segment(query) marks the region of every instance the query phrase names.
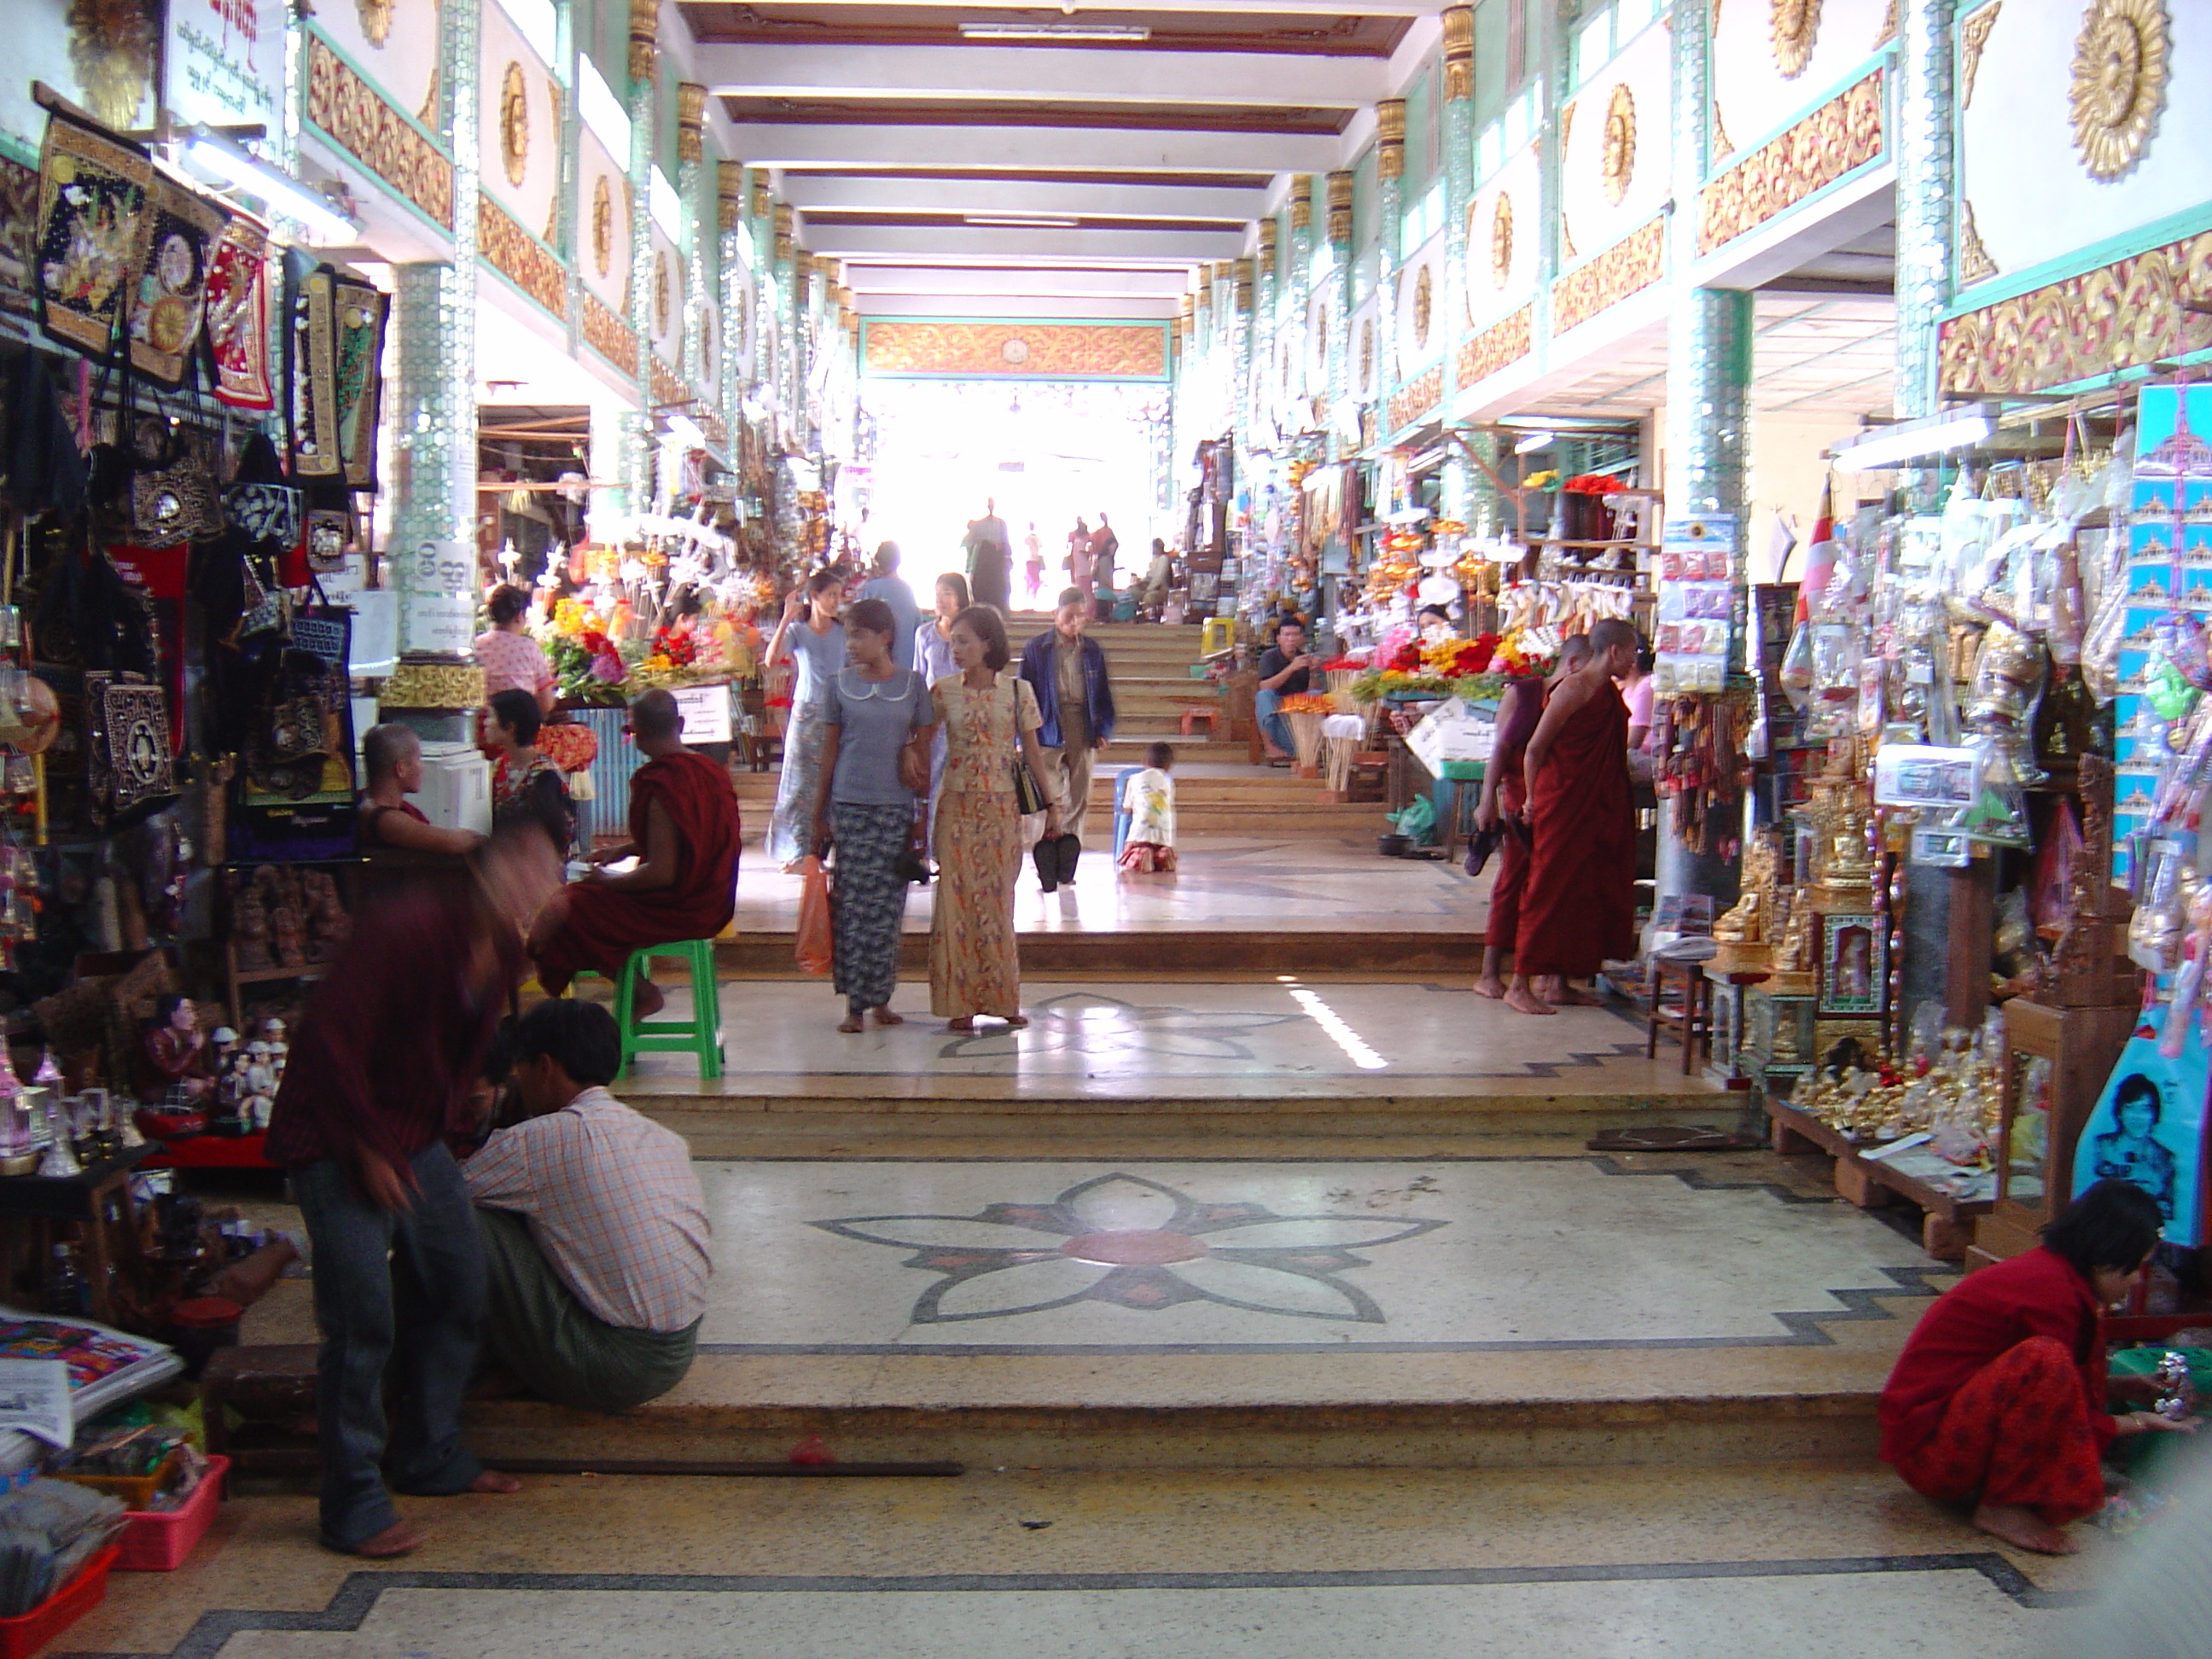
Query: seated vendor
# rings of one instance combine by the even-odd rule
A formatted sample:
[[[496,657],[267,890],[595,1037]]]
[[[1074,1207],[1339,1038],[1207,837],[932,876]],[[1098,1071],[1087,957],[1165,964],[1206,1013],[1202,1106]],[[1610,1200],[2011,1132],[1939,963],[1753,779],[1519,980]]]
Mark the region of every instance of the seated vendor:
[[[214,1081],[209,1065],[206,1036],[198,1027],[196,1010],[189,999],[172,992],[156,997],[154,1020],[144,1038],[145,1075],[141,1079],[141,1097],[177,1105],[198,1103],[211,1093]]]
[[[372,727],[362,742],[368,787],[359,804],[356,835],[365,854],[386,849],[429,854],[464,855],[479,847],[485,837],[471,830],[436,827],[404,797],[420,791],[424,776],[420,737],[405,726],[388,723]]]
[[[666,1392],[684,1376],[693,1359],[710,1270],[704,1200],[684,1139],[623,1105],[605,1090],[620,1066],[620,1039],[611,1015],[600,1004],[562,999],[538,1003],[514,1029],[510,1091],[524,1121],[496,1133],[462,1168],[483,1242],[489,1285],[483,1329],[485,1352],[532,1391],[573,1408],[609,1413],[626,1410]]]
[[[2120,1299],[2159,1240],[2163,1218],[2155,1199],[2130,1182],[2100,1181],[2044,1229],[2041,1247],[1970,1274],[1932,1304],[1907,1341],[1880,1397],[1881,1454],[1916,1491],[1938,1501],[1974,1502],[1973,1524],[2002,1540],[2039,1553],[2069,1554],[2077,1547],[2060,1528],[2102,1508],[2106,1496],[2100,1460],[2113,1438],[2153,1432],[2192,1432],[2196,1418],[2168,1419],[2149,1410],[2111,1410],[2115,1395],[2149,1402],[2159,1389],[2154,1378],[2107,1379],[2102,1310]]]
[[[684,746],[682,712],[671,693],[656,688],[641,694],[630,707],[630,731],[647,762],[630,778],[629,841],[591,853],[595,867],[635,857],[636,867],[617,874],[599,866],[568,888],[567,908],[534,930],[529,943],[541,986],[551,996],[562,995],[578,971],[589,969],[611,980],[623,972],[634,951],[684,940],[712,939],[732,917],[741,827],[734,791],[724,768]],[[637,1018],[648,1018],[661,1008],[665,996],[649,980],[641,979],[633,1005]]]

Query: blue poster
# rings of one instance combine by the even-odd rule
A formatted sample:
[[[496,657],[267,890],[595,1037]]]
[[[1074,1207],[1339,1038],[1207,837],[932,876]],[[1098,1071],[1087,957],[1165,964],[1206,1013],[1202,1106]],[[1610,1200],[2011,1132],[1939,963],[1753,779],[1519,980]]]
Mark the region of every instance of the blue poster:
[[[2163,1237],[2169,1243],[2197,1247],[2204,1242],[2200,1199],[2208,1090],[2212,1090],[2212,1052],[2206,1048],[2202,1020],[2191,1019],[2181,1054],[2171,1060],[2160,1055],[2157,1036],[2169,1010],[2155,1006],[2142,1014],[2077,1142],[2071,1192],[2077,1194],[2099,1180],[2116,1177],[2133,1181],[2157,1198],[2166,1219]]]

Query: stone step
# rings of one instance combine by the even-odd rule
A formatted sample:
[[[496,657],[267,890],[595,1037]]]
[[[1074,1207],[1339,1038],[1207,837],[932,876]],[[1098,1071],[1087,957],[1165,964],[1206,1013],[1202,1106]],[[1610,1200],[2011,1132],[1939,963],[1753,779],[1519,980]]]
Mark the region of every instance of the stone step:
[[[1067,930],[1020,932],[1017,939],[1024,979],[1079,976],[1115,971],[1255,975],[1358,973],[1472,975],[1486,940],[1480,928],[1383,934],[1367,930],[1207,928],[1167,933]],[[727,977],[794,977],[795,932],[790,928],[750,932],[716,941],[717,968]],[[928,932],[910,927],[902,939],[901,969],[926,976],[928,962]],[[1110,851],[1110,840],[1102,837],[1094,846]]]

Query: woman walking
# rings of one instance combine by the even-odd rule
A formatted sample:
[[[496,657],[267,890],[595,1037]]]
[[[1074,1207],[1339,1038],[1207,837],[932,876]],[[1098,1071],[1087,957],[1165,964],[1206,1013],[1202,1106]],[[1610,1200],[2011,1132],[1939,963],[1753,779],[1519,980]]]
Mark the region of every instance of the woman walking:
[[[816,805],[821,798],[822,760],[827,730],[822,709],[829,683],[846,661],[845,632],[840,622],[842,577],[836,570],[823,570],[790,594],[768,652],[770,665],[790,661],[795,669],[777,799],[768,834],[767,852],[775,864],[787,870],[809,852]]]
[[[536,746],[542,726],[538,698],[529,690],[508,688],[492,694],[484,715],[485,745],[498,754],[491,785],[494,829],[514,818],[535,816],[559,835],[564,858],[574,849],[574,810],[560,770],[554,762]]]
[[[926,683],[918,673],[898,668],[892,653],[898,623],[886,601],[869,598],[854,605],[844,618],[849,664],[830,680],[823,708],[827,732],[822,766],[827,781],[816,815],[816,839],[834,842],[837,914],[834,984],[847,998],[848,1013],[838,1030],[859,1033],[872,1012],[878,1027],[903,1023],[889,1006],[896,984],[908,878],[902,866],[910,842],[916,793],[928,774],[925,757],[937,717]]]
[[[1019,1012],[1019,966],[1013,920],[1015,887],[1023,853],[1014,769],[1024,765],[1047,805],[1045,835],[1059,834],[1060,812],[1036,731],[1042,720],[1029,684],[1004,672],[1010,660],[1004,617],[995,609],[978,605],[963,612],[951,628],[950,644],[958,672],[930,688],[937,715],[945,732],[947,754],[936,828],[939,878],[931,935],[932,1012],[956,1031],[972,1031],[977,1014],[1000,1018],[1016,1029],[1028,1024]]]
[[[958,672],[951,653],[950,641],[953,623],[971,604],[966,577],[959,573],[945,573],[938,579],[934,592],[936,615],[921,623],[915,632],[913,660],[926,689]],[[933,857],[936,810],[945,765],[945,739],[940,726],[933,733],[925,843]]]

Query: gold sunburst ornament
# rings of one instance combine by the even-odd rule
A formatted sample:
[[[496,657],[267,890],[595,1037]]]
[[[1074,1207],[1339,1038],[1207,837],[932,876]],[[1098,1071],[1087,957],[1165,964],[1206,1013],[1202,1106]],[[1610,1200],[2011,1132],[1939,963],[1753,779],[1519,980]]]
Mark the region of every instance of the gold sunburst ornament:
[[[2075,43],[2069,99],[2075,145],[2090,177],[2104,182],[2118,179],[2134,169],[2146,152],[2164,106],[2169,76],[2169,21],[2164,0],[2092,0]]]
[[[1417,273],[1413,300],[1413,320],[1417,347],[1425,349],[1430,334],[1432,316],[1433,289],[1431,270],[1425,264]]]
[[[591,238],[595,269],[603,280],[610,276],[611,264],[613,216],[611,190],[607,176],[602,173],[594,181],[591,216]]]
[[[362,34],[370,46],[380,48],[386,44],[393,21],[394,0],[356,0],[356,14]]]
[[[1634,99],[1626,83],[1616,84],[1608,100],[1602,133],[1601,168],[1607,199],[1616,207],[1625,199],[1633,179],[1637,145],[1637,127]]]
[[[665,252],[656,251],[653,259],[653,297],[654,331],[656,335],[665,335],[669,330],[671,301],[671,275],[668,258]]]
[[[1493,286],[1500,289],[1506,286],[1513,266],[1515,228],[1510,195],[1500,192],[1493,210],[1490,239],[1490,265]]]
[[[1363,392],[1373,387],[1375,375],[1375,331],[1373,319],[1363,320],[1360,336],[1360,385]]]
[[[508,62],[502,77],[500,108],[500,143],[502,169],[511,185],[520,186],[526,179],[529,143],[528,86],[519,62]]]
[[[1772,58],[1785,78],[1794,78],[1804,72],[1813,53],[1820,21],[1821,0],[1770,0],[1770,40]]]

